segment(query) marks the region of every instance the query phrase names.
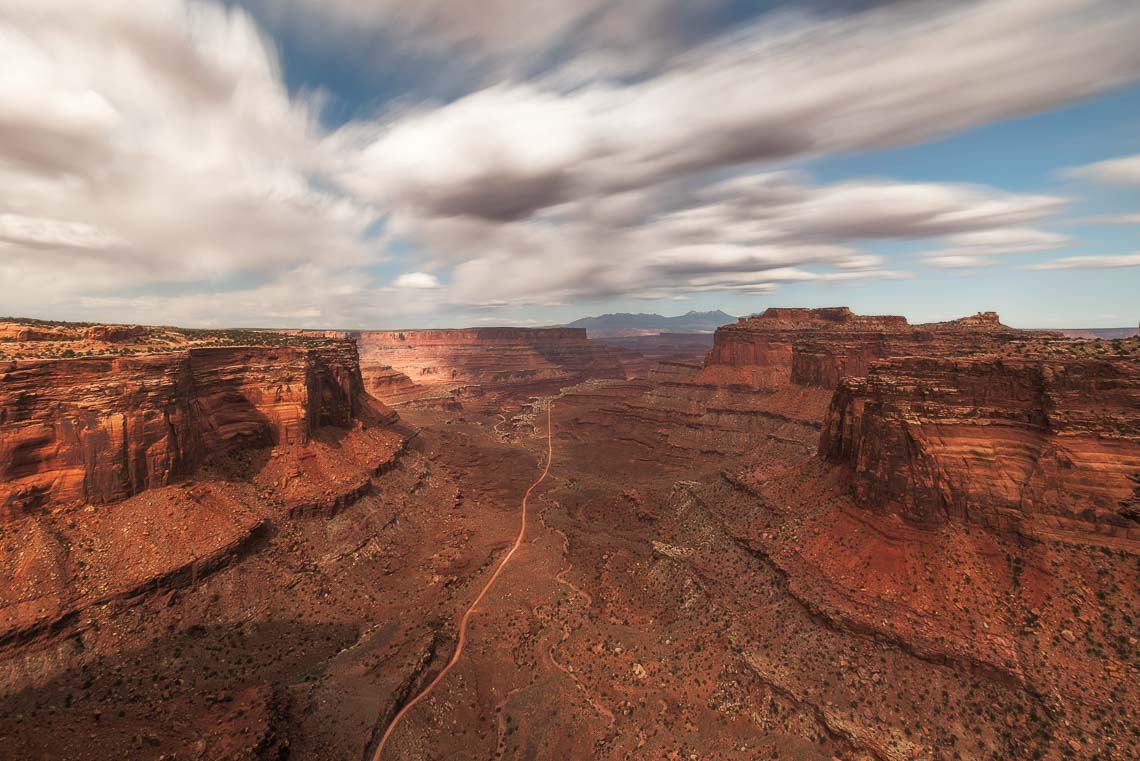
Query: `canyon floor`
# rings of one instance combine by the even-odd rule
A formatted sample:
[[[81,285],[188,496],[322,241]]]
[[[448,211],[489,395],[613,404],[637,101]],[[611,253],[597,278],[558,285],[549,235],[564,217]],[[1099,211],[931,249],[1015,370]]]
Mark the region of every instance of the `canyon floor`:
[[[469,404],[463,409],[402,409],[401,420],[418,430],[393,470],[376,479],[372,491],[334,515],[271,522],[225,566],[208,575],[108,601],[63,636],[43,633],[3,667],[30,675],[71,667],[0,701],[0,757],[15,759],[370,759],[397,711],[438,675],[453,653],[459,621],[518,534],[521,498],[545,466],[550,405],[550,474],[533,492],[525,539],[471,618],[463,655],[437,686],[402,717],[383,750],[383,759],[591,758],[730,759],[859,759],[1089,757],[1126,758],[1137,750],[1135,648],[1124,642],[1118,681],[1082,687],[1096,694],[1076,701],[1064,684],[1049,694],[983,662],[923,643],[921,632],[877,627],[826,597],[827,560],[814,545],[822,528],[788,505],[812,503],[824,522],[843,522],[846,542],[875,541],[903,565],[898,539],[830,507],[844,492],[814,456],[819,423],[773,416],[768,433],[745,455],[696,443],[683,421],[635,414],[648,386],[640,382],[590,381],[528,404]],[[1137,561],[1105,551],[1082,559],[1092,577],[1112,567],[1127,595],[1121,610],[1135,610]],[[1003,618],[984,577],[957,604],[970,616]],[[902,596],[910,610],[937,605],[941,580]],[[936,552],[972,555],[978,548],[935,540]],[[867,568],[863,592],[899,569]],[[1129,636],[1129,625],[1109,619],[1104,636]],[[1057,652],[1086,648],[1061,639]],[[986,552],[1002,553],[1001,541],[989,540]],[[1036,667],[1032,656],[1021,652],[1018,664]]]

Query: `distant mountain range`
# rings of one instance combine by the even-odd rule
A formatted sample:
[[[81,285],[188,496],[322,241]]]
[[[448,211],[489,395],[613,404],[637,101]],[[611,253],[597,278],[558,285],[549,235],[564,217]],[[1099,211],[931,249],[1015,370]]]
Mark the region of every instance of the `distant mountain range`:
[[[670,317],[649,313],[614,313],[582,318],[569,323],[566,327],[585,328],[589,336],[595,338],[646,335],[652,335],[662,333],[711,333],[719,326],[737,321],[735,317],[719,310],[704,312],[691,311],[682,315]]]

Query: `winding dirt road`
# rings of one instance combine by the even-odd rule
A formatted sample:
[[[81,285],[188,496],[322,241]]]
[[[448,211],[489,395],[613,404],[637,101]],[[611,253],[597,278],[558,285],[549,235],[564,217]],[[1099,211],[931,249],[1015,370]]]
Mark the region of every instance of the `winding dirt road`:
[[[385,747],[398,724],[410,710],[436,688],[460,659],[465,643],[469,621],[478,606],[490,590],[524,539],[527,526],[527,506],[530,495],[546,478],[551,467],[552,451],[551,401],[547,406],[547,456],[545,466],[541,474],[527,489],[522,500],[520,526],[519,532],[514,543],[501,561],[489,580],[465,612],[460,621],[456,648],[450,660],[435,678],[397,713],[386,729],[372,757],[372,761],[380,761]]]

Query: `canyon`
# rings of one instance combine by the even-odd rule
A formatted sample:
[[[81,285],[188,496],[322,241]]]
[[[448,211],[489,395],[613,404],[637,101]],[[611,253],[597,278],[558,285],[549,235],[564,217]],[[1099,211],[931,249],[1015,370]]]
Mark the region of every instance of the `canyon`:
[[[592,340],[580,329],[487,328],[392,331],[196,331],[153,327],[14,323],[0,330],[0,758],[181,759],[659,758],[778,759],[1133,758],[1140,753],[1140,647],[1140,338],[1101,341],[1007,327],[992,311],[927,325],[839,308],[773,308],[719,327],[713,336],[621,336]],[[466,645],[453,661],[462,622]]]
[[[356,342],[367,391],[388,403],[418,401],[439,404],[459,398],[489,397],[490,405],[503,393],[520,395],[546,393],[591,377],[625,378],[620,352],[589,340],[584,328],[533,328],[493,327],[487,328],[406,330],[402,331],[297,331],[298,335],[337,338]]]

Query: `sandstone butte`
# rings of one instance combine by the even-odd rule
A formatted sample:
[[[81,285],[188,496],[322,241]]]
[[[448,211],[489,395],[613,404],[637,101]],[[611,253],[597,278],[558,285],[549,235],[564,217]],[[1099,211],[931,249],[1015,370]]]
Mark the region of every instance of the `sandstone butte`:
[[[835,309],[775,308],[718,329],[710,345],[669,338],[683,358],[649,364],[628,347],[599,345],[579,330],[494,328],[392,331],[192,331],[144,326],[0,324],[0,697],[0,735],[14,737],[23,758],[80,747],[94,759],[174,753],[191,758],[368,758],[389,721],[449,658],[455,623],[518,525],[513,505],[543,464],[546,424],[535,397],[554,398],[552,483],[535,496],[537,518],[515,560],[473,620],[475,644],[434,696],[411,711],[391,740],[392,757],[522,756],[528,747],[576,758],[758,757],[882,759],[1135,757],[1140,750],[1140,648],[1140,339],[1093,341],[1009,328],[992,312],[929,325]],[[222,677],[216,653],[245,666]]]
[[[963,352],[985,351],[1028,334],[1002,325],[996,313],[987,312],[949,322],[911,325],[902,316],[860,316],[845,307],[812,309],[772,308],[755,317],[745,318],[717,330],[705,377],[712,378],[719,372],[727,382],[757,383],[748,373],[764,372],[767,382],[834,389],[841,378],[865,376],[872,361],[902,355],[945,356]]]
[[[1140,375],[1134,355],[1081,356],[1088,344],[1074,343],[1055,333],[1011,329],[991,311],[948,322],[912,325],[899,316],[858,316],[846,308],[818,309],[774,309],[718,329],[714,349],[696,379],[742,380],[775,388],[821,388],[828,393],[819,446],[822,456],[851,467],[857,501],[875,510],[893,511],[919,524],[968,519],[1001,531],[1057,531],[1069,529],[1140,539],[1135,475],[1140,471]]]

